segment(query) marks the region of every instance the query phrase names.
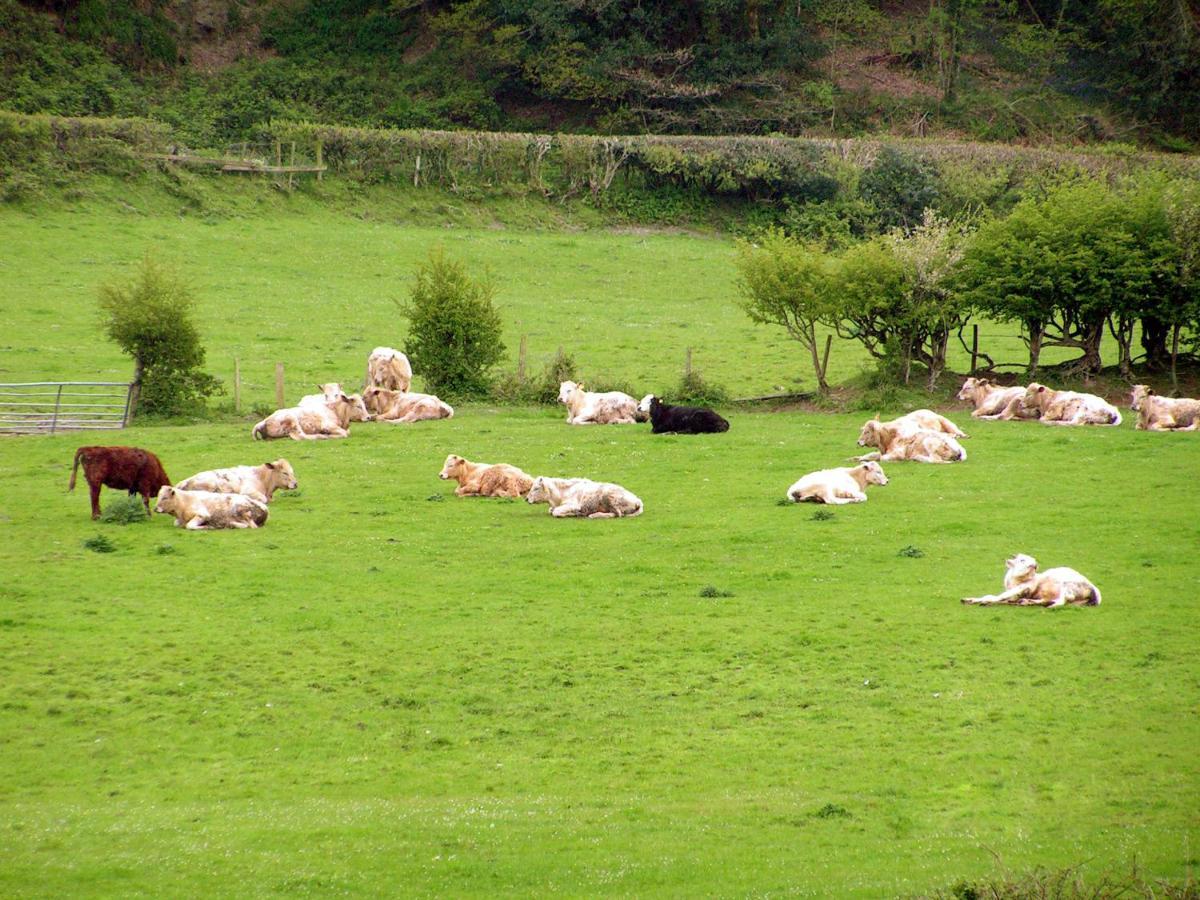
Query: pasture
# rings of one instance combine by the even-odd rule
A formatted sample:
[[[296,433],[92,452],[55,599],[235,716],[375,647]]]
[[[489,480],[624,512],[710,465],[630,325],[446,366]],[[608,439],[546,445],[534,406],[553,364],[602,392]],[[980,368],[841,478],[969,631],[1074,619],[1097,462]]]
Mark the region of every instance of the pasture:
[[[1192,435],[1105,430],[972,421],[964,410],[949,413],[972,434],[962,465],[884,464],[891,481],[858,507],[780,506],[786,487],[807,471],[846,463],[864,415],[724,412],[733,424],[727,435],[651,437],[648,425],[568,428],[562,410],[475,405],[440,423],[354,425],[348,441],[252,443],[247,420],[0,441],[0,892],[7,896],[706,894],[916,895],[999,874],[1078,865],[1089,879],[1131,870],[1182,881],[1199,864],[1200,678],[1195,649],[1200,442]],[[129,377],[131,366],[97,329],[94,288],[151,249],[194,277],[211,372],[227,379],[241,357],[246,408],[270,403],[273,362],[286,361],[290,400],[331,378],[358,385],[371,346],[404,344],[398,310],[413,266],[433,245],[495,272],[510,354],[528,333],[532,372],[561,343],[583,374],[669,395],[689,345],[702,374],[738,394],[812,387],[800,349],[736,308],[731,243],[715,236],[421,227],[300,210],[213,219],[140,214],[131,208],[0,212],[0,381]],[[173,480],[216,466],[289,458],[301,486],[276,496],[266,528],[253,532],[182,533],[166,515],[125,527],[90,522],[86,486],[65,493],[74,448],[87,443],[131,443],[157,452]],[[645,500],[643,517],[613,521],[558,520],[522,502],[459,498],[436,476],[449,452],[545,474],[616,480]],[[1100,609],[965,609],[958,598],[1000,590],[1004,558],[1018,551],[1083,571],[1104,593]],[[862,353],[838,343],[830,373],[835,383],[859,370]],[[1015,335],[989,325],[989,333],[1021,358]]]
[[[256,532],[182,533],[164,516],[123,528],[90,522],[85,491],[64,492],[77,435],[0,441],[3,594],[0,725],[5,775],[0,811],[0,892],[16,895],[168,895],[650,893],[916,894],[1008,870],[1083,864],[1085,873],[1142,871],[1180,879],[1197,863],[1197,674],[1195,650],[1196,436],[968,421],[970,460],[953,466],[893,464],[868,503],[818,517],[819,506],[776,504],[796,476],[851,455],[861,415],[734,414],[728,435],[651,437],[648,426],[569,428],[558,411],[470,407],[444,423],[355,425],[348,441],[252,443],[242,424],[134,429],[122,439],[157,450],[174,480],[219,463],[290,458],[300,489],[277,495],[267,527]],[[643,517],[611,521],[558,520],[522,502],[456,498],[436,473],[448,452],[515,463],[536,474],[589,475],[626,484],[647,503]],[[1004,557],[1018,550],[1084,571],[1105,593],[1099,609],[966,609],[958,598],[999,589]],[[116,552],[94,553],[83,542],[105,534]]]

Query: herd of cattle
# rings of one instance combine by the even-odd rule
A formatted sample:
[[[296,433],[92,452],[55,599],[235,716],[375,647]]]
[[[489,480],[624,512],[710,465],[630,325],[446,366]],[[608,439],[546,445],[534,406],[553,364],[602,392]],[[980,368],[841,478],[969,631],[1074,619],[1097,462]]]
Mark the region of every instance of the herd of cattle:
[[[128,447],[80,447],[76,452],[68,489],[73,489],[80,464],[89,485],[93,519],[98,518],[101,485],[140,495],[149,514],[151,496],[156,497],[155,512],[172,514],[176,525],[192,530],[262,527],[275,491],[296,489],[296,475],[287,460],[201,472],[172,486],[157,456],[146,450]],[[435,396],[408,391],[413,371],[403,352],[379,347],[368,358],[366,382],[362,394],[346,394],[338,383],[321,384],[321,393],[305,396],[296,407],[278,410],[253,427],[252,438],[308,440],[348,437],[351,422],[379,421],[401,423],[453,417],[453,408]],[[804,475],[787,490],[787,500],[841,505],[867,501],[866,486],[889,483],[879,461],[959,462],[968,456],[958,439],[968,437],[952,420],[924,408],[885,423],[876,417],[863,425],[857,444],[876,449],[858,458],[860,465],[821,470]],[[618,518],[641,515],[643,501],[622,486],[583,478],[534,477],[513,465],[477,463],[451,453],[438,476],[458,483],[455,495],[524,498],[530,503],[547,503],[554,517]],[[1001,387],[981,378],[967,378],[957,397],[974,405],[973,417],[983,419],[1035,419],[1054,425],[1120,425],[1121,412],[1096,395],[1051,389],[1035,382],[1027,386]],[[587,392],[582,385],[568,380],[560,386],[559,401],[566,407],[568,425],[651,423],[653,433],[697,434],[727,432],[729,422],[709,408],[668,405],[652,394],[638,401],[624,392]],[[1036,560],[1021,553],[1007,561],[1004,593],[962,601],[980,605],[1007,603],[1025,605],[1100,604],[1100,594],[1094,585],[1074,569],[1058,568],[1038,573]],[[1134,387],[1130,407],[1139,414],[1136,429],[1160,431],[1200,430],[1200,400],[1163,398],[1142,384]]]

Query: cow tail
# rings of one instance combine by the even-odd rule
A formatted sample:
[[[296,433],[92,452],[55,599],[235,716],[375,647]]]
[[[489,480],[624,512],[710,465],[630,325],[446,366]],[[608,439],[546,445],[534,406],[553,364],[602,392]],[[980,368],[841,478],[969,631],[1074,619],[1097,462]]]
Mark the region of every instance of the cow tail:
[[[73,491],[76,483],[77,471],[84,453],[84,448],[79,448],[75,454],[74,461],[68,487],[68,491]]]
[[[1116,410],[1111,418],[1111,425],[1115,426],[1119,426],[1122,422],[1122,418],[1121,414],[1119,410]]]
[[[1093,585],[1092,588],[1092,595],[1087,604],[1090,606],[1098,606],[1101,602],[1101,594],[1098,588]]]
[[[262,439],[261,431],[265,424],[265,419],[256,424],[252,429],[252,438],[255,440],[261,440]]]

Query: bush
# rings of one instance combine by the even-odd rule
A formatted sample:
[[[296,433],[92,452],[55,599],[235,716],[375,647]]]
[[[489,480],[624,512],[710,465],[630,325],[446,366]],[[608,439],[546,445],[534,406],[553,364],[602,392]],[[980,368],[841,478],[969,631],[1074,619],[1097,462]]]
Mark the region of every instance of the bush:
[[[107,524],[126,525],[148,521],[149,517],[146,511],[140,496],[127,494],[112,501],[105,506],[99,519],[100,522]]]
[[[416,371],[421,373],[430,391],[453,398],[487,395],[489,386],[487,371],[501,359],[505,350],[501,337],[502,329],[500,316],[493,303],[495,289],[490,280],[473,280],[461,263],[447,258],[441,248],[431,252],[427,262],[418,267],[409,302],[401,307],[410,322],[409,339],[405,349]]]
[[[201,370],[205,360],[205,352],[191,314],[194,298],[190,287],[179,274],[160,265],[147,255],[143,260],[136,278],[129,284],[108,283],[99,287],[99,304],[105,333],[135,360],[134,382],[138,385],[140,411],[154,415],[168,416],[192,414],[203,410],[205,398],[216,392],[220,381]]]
[[[929,163],[887,147],[882,150],[872,166],[863,173],[860,182],[861,196],[876,207],[882,228],[911,227],[921,223],[926,208],[937,206],[939,198],[938,177],[935,168]]]

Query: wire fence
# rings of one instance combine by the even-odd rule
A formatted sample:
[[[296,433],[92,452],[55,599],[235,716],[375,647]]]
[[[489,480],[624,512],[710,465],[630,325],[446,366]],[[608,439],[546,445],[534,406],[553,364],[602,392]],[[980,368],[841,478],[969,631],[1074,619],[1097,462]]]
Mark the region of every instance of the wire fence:
[[[0,383],[0,434],[56,433],[61,431],[88,430],[114,430],[124,428],[129,420],[134,385],[126,382],[34,382],[30,383]]]

